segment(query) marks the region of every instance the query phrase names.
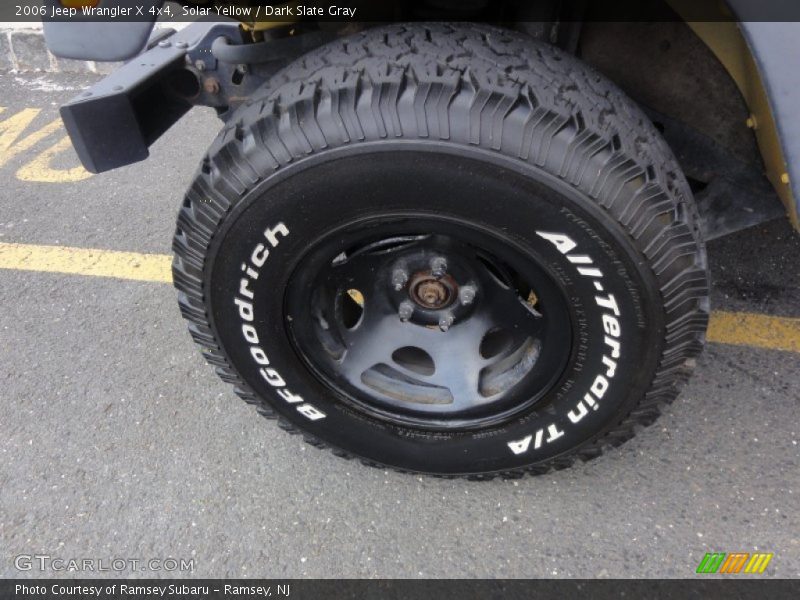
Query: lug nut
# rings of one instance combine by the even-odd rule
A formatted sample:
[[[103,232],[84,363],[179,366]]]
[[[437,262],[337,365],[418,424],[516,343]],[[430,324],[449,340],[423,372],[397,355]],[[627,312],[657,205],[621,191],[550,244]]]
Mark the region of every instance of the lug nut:
[[[470,304],[474,301],[476,294],[476,288],[472,285],[466,285],[461,287],[459,291],[459,297],[461,304],[465,306]]]
[[[431,274],[437,279],[445,276],[447,271],[447,262],[445,258],[441,257],[437,257],[432,259],[430,264],[431,268]]]
[[[439,327],[441,331],[446,332],[450,327],[454,321],[454,317],[450,314],[448,314],[441,317],[439,321]]]
[[[398,310],[398,314],[401,320],[401,321],[405,322],[409,320],[413,314],[414,310],[414,305],[409,301],[407,300],[400,303]]]
[[[402,290],[406,284],[408,280],[408,274],[405,269],[398,268],[393,271],[392,278],[392,283],[395,290],[398,291]]]

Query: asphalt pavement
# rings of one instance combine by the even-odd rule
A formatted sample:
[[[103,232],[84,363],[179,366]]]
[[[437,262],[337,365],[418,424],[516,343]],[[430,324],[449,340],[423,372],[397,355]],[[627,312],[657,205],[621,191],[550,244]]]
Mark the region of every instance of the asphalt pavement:
[[[377,577],[692,577],[705,552],[769,552],[775,555],[762,577],[800,577],[800,353],[711,342],[680,397],[655,424],[615,451],[566,471],[512,481],[473,482],[406,475],[362,466],[308,446],[261,417],[217,378],[189,337],[171,286],[161,283],[0,268],[0,577],[22,576]],[[154,145],[150,160],[99,176],[84,177],[72,150],[61,145],[63,130],[35,135],[57,117],[57,107],[91,81],[88,75],[0,75],[0,243],[34,244],[169,254],[177,208],[201,156],[220,126],[211,110],[195,110]],[[782,220],[710,243],[714,310],[800,317],[800,237]],[[182,559],[193,562],[192,572],[125,570],[88,573],[18,568],[20,555],[98,559]],[[7,120],[16,115],[16,125],[31,117],[17,137]]]

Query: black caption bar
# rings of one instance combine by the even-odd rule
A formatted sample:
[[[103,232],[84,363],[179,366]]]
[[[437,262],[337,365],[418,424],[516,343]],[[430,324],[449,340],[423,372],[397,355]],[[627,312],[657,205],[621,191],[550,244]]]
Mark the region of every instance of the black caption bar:
[[[343,599],[393,600],[406,598],[438,600],[445,598],[492,600],[518,600],[540,598],[611,600],[638,598],[656,599],[667,598],[724,598],[728,600],[766,598],[774,599],[797,598],[800,591],[800,580],[732,580],[699,578],[690,580],[396,580],[163,580],[86,579],[66,580],[0,580],[0,598],[7,600],[151,600],[159,599],[202,600],[210,599],[257,600],[290,598],[294,600]]]
[[[67,21],[103,21],[114,22],[149,21],[174,22],[232,18],[247,22],[263,21],[290,22],[309,20],[328,22],[389,22],[430,20],[511,22],[516,21],[675,21],[800,21],[800,3],[793,0],[535,0],[417,0],[311,0],[263,2],[256,0],[200,0],[181,2],[165,2],[161,0],[4,0],[0,5],[0,21],[15,22],[46,20]]]

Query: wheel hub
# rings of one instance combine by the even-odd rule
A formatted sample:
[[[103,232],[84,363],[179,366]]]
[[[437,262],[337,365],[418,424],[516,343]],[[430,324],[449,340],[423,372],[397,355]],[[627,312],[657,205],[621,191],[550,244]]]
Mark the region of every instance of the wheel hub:
[[[422,308],[434,310],[440,309],[449,306],[458,295],[458,286],[455,280],[451,276],[447,275],[437,278],[429,271],[416,273],[412,276],[409,288],[409,296],[416,304]]]

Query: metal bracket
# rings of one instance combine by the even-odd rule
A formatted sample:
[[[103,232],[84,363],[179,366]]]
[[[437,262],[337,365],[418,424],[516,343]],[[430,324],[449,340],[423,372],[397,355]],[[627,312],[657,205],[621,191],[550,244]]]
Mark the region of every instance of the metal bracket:
[[[196,103],[192,99],[200,94],[200,84],[195,75],[186,69],[186,55],[192,53],[203,56],[207,46],[210,61],[210,45],[214,38],[223,34],[234,40],[241,35],[237,24],[220,24],[200,22],[157,42],[153,47],[133,59],[62,107],[61,115],[74,146],[84,166],[91,172],[98,173],[146,159],[149,155],[148,147]]]

